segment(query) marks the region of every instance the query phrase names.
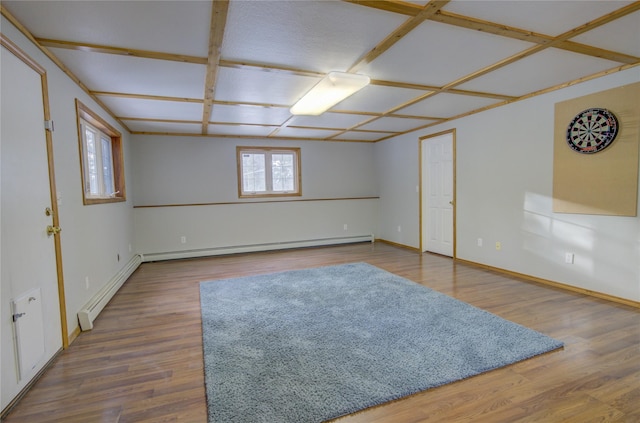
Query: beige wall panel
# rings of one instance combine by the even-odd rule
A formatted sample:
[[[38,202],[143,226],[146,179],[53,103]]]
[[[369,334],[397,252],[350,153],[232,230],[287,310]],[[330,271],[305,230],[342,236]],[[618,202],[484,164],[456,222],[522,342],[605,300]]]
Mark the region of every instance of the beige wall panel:
[[[553,212],[568,213],[625,216],[637,216],[639,147],[640,139],[640,82],[565,101],[555,104],[554,161],[553,172]],[[566,131],[570,122],[579,112],[591,108],[606,108],[616,115],[619,125],[618,135],[611,145],[598,153],[584,154],[572,150],[566,142]]]

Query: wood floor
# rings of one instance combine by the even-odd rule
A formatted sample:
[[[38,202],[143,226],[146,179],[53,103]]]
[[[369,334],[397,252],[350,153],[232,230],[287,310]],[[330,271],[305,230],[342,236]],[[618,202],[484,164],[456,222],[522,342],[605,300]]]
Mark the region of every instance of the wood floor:
[[[564,349],[339,419],[335,423],[482,422],[640,422],[640,309],[524,281],[434,255],[418,253],[381,243],[343,246],[238,255],[143,264],[116,295],[97,320],[92,331],[81,334],[71,346],[58,357],[50,368],[6,419],[6,423],[182,422],[206,423],[199,293],[199,281],[334,264],[364,261],[566,342]]]

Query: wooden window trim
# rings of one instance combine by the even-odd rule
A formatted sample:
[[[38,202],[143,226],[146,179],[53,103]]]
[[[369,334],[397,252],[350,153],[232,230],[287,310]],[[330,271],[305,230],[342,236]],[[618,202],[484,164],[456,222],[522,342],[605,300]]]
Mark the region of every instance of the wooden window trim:
[[[238,198],[248,198],[246,199],[264,198],[298,197],[302,196],[302,180],[301,157],[301,148],[297,147],[272,147],[250,146],[236,146],[237,172]],[[290,152],[295,152],[296,160],[296,175],[297,191],[289,193],[277,193],[255,194],[243,194],[242,189],[242,185],[243,181],[242,176],[242,161],[241,156],[243,151],[260,151],[271,152],[275,151]]]
[[[124,165],[124,157],[121,133],[81,102],[80,100],[76,99],[77,130],[78,134],[83,202],[84,205],[88,205],[123,202],[126,201],[126,191]],[[84,144],[82,134],[82,120],[84,120],[106,134],[111,139],[113,168],[114,185],[116,193],[113,197],[107,198],[92,198],[86,196],[85,186],[85,157]]]

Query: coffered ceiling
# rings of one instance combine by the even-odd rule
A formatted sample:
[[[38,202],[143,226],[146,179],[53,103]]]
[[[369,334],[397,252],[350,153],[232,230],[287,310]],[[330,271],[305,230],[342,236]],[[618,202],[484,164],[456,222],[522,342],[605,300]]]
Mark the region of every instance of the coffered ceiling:
[[[2,1],[3,16],[22,27],[132,133],[206,136],[373,142],[584,80],[640,64],[640,1],[441,0],[407,2],[391,0],[307,1],[264,0],[198,1],[48,1]],[[373,83],[320,116],[292,116],[288,109],[329,71],[362,73],[371,77]]]

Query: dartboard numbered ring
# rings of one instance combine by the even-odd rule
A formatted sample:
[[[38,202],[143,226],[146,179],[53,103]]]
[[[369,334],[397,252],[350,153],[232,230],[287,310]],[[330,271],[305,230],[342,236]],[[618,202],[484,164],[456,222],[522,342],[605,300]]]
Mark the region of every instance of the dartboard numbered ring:
[[[567,128],[566,139],[569,146],[575,151],[586,154],[596,153],[606,148],[613,142],[617,135],[619,126],[617,118],[611,111],[601,108],[591,108],[581,112],[575,116]]]

